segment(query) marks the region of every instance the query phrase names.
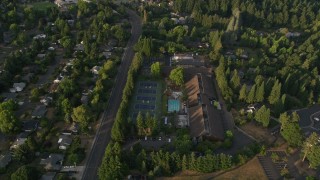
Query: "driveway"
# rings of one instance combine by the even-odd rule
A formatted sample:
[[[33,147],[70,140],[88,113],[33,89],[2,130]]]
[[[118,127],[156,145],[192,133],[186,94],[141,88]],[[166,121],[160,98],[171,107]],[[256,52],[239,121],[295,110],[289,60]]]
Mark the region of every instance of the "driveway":
[[[125,9],[129,15],[129,20],[131,24],[132,28],[132,34],[130,38],[123,54],[122,61],[118,71],[115,84],[112,90],[110,98],[108,102],[108,108],[104,112],[100,120],[100,126],[95,137],[93,144],[82,178],[84,180],[93,180],[98,179],[97,173],[107,145],[111,139],[111,130],[117,111],[122,99],[122,92],[124,88],[126,82],[127,74],[128,70],[134,56],[133,46],[137,43],[140,36],[142,32],[142,25],[140,17],[133,11],[129,9]]]

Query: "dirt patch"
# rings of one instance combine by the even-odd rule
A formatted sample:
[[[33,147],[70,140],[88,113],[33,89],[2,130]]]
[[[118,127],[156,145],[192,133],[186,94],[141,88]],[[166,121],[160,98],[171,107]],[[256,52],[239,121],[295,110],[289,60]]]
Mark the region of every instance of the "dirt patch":
[[[271,144],[276,140],[276,137],[272,136],[268,130],[268,129],[262,127],[257,125],[253,122],[250,122],[246,124],[240,127],[240,128],[248,134],[255,138],[256,139],[260,142],[265,142],[270,145]]]
[[[217,176],[213,178],[217,180],[228,179],[247,180],[251,179],[253,180],[257,179],[262,180],[266,180],[268,179],[264,172],[264,171],[261,166],[259,161],[255,156],[255,158],[251,160],[247,163],[240,167],[231,171],[224,173],[218,176]]]

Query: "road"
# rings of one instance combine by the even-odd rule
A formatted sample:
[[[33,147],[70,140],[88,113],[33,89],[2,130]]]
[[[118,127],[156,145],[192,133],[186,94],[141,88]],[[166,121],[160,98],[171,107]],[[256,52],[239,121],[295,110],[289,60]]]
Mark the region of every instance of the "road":
[[[94,140],[93,144],[82,178],[84,180],[93,180],[98,179],[97,172],[104,154],[107,145],[111,139],[111,129],[119,106],[121,102],[122,96],[122,92],[124,88],[126,82],[127,74],[128,70],[134,56],[133,46],[136,44],[142,32],[142,25],[140,17],[132,10],[126,10],[129,15],[129,21],[132,27],[131,32],[131,36],[128,42],[124,52],[121,65],[120,65],[116,79],[116,82],[112,91],[108,104],[108,108],[104,112],[101,119],[101,123]]]

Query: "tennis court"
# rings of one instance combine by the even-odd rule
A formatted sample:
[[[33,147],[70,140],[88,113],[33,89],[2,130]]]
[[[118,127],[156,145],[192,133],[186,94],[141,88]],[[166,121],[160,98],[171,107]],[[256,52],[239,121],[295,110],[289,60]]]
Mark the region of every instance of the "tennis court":
[[[154,81],[147,81],[143,80],[145,81],[138,81],[136,86],[135,89],[131,103],[130,110],[130,115],[133,121],[135,121],[138,113],[140,112],[144,114],[148,112],[152,115],[158,116],[158,118],[161,114],[161,99],[162,85],[160,82]]]
[[[156,94],[156,90],[151,89],[153,90],[149,89],[139,89],[138,92],[138,94]]]
[[[155,101],[156,99],[156,97],[150,96],[137,96],[137,100],[139,101],[143,100],[141,101]]]
[[[139,83],[140,87],[149,88],[156,88],[157,87],[157,83],[155,82],[141,82]]]

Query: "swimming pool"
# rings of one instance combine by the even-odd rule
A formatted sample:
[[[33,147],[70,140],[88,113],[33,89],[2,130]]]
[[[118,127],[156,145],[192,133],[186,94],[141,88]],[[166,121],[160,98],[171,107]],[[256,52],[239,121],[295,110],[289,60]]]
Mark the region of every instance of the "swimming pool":
[[[168,112],[176,112],[174,111],[178,112],[180,109],[180,101],[178,100],[173,99],[169,99],[168,102]]]

